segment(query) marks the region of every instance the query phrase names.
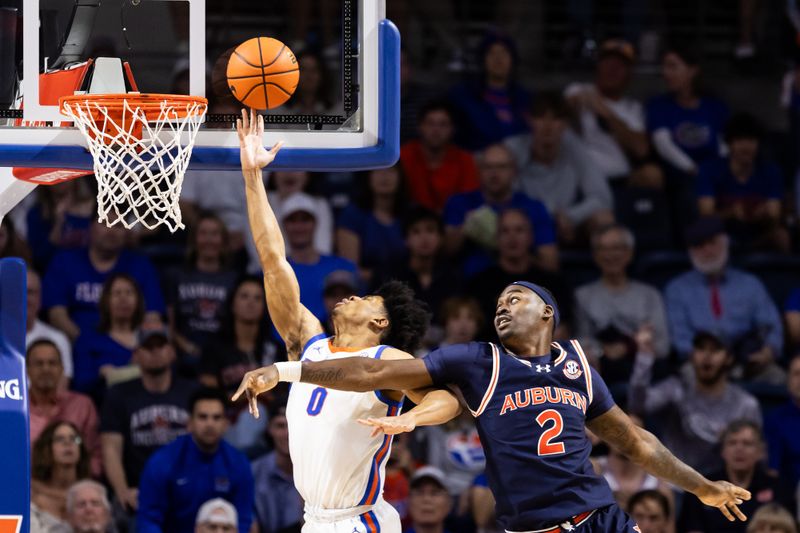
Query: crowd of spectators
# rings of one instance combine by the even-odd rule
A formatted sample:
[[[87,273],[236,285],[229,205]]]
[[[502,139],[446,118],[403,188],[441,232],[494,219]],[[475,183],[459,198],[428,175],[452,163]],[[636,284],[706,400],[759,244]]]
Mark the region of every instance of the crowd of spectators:
[[[436,91],[418,81],[409,55],[404,53],[401,161],[389,168],[354,174],[268,171],[263,175],[299,282],[302,303],[327,327],[331,306],[348,295],[368,293],[390,278],[405,281],[430,308],[433,318],[419,354],[449,344],[496,339],[492,323],[497,294],[509,283],[522,278],[551,288],[562,310],[556,339],[579,338],[620,405],[660,437],[679,458],[705,473],[743,485],[755,496],[743,506],[751,521],[729,525],[718,512],[660,482],[597,441],[593,463],[644,533],[796,532],[800,471],[800,314],[799,235],[790,222],[799,208],[792,193],[796,168],[778,164],[766,125],[747,109],[733,109],[700,86],[701,62],[687,43],[665,46],[661,61],[664,90],[644,101],[628,91],[637,73],[637,48],[623,39],[610,39],[597,46],[593,76],[555,90],[533,90],[518,79],[518,47],[507,34],[492,33],[479,45],[477,75]],[[32,454],[32,532],[293,532],[302,525],[303,503],[293,486],[283,388],[261,398],[262,418],[253,419],[244,404],[227,400],[247,371],[285,358],[285,349],[269,319],[257,258],[247,224],[242,178],[235,172],[189,171],[181,204],[189,230],[170,237],[96,223],[89,179],[37,190],[37,201],[0,226],[0,254],[28,260],[27,370],[29,375]],[[469,414],[440,427],[423,428],[397,438],[387,468],[385,498],[400,511],[406,532],[422,533],[497,532],[484,471],[485,457]],[[293,108],[297,113],[319,113],[331,107],[322,54],[297,54],[306,79]],[[800,101],[800,76],[787,77],[784,97],[792,119]],[[738,53],[748,55],[749,31],[744,24]],[[181,249],[182,259],[161,251]]]

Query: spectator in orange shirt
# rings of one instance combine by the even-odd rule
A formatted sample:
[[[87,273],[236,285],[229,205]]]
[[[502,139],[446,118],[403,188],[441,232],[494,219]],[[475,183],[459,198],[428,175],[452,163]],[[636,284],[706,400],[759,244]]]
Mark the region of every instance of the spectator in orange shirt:
[[[434,101],[424,106],[420,111],[418,119],[418,127],[419,139],[406,142],[401,149],[401,164],[406,175],[410,196],[419,204],[438,213],[442,212],[448,198],[454,194],[476,190],[479,186],[477,166],[471,154],[455,146],[452,141],[454,132],[454,116],[452,108],[446,102]]]

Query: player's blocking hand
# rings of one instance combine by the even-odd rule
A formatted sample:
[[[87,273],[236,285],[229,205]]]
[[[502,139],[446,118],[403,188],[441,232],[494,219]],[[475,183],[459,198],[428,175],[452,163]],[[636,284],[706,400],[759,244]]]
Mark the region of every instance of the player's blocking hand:
[[[744,489],[726,481],[709,482],[709,484],[696,492],[696,494],[701,501],[708,506],[717,507],[729,521],[735,521],[737,518],[742,521],[748,520],[738,507],[742,502],[751,498],[750,492]]]
[[[247,110],[242,109],[242,119],[237,119],[237,132],[240,143],[240,158],[243,171],[255,169],[262,169],[268,165],[273,161],[284,143],[278,141],[268,152],[263,145],[264,123],[263,116],[256,114],[254,110],[250,110],[249,115]]]
[[[413,431],[417,425],[414,417],[411,413],[407,413],[399,416],[382,417],[378,418],[359,419],[358,423],[366,426],[370,426],[374,428],[371,434],[371,438],[383,433],[387,435],[394,435]]]
[[[274,388],[279,383],[279,375],[277,369],[271,365],[257,370],[246,373],[237,391],[232,397],[232,401],[237,401],[243,393],[247,395],[249,411],[257,420],[260,416],[257,401],[257,396]]]

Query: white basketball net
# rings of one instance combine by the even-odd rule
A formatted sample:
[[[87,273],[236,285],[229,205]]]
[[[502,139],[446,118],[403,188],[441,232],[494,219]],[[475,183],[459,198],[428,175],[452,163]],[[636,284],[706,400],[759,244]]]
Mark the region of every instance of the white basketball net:
[[[99,220],[110,226],[119,223],[130,229],[138,222],[151,230],[164,223],[172,233],[184,227],[179,206],[179,199],[183,181],[199,126],[203,122],[207,105],[198,102],[174,103],[162,100],[158,117],[147,117],[144,111],[136,107],[136,99],[124,100],[121,120],[118,111],[112,114],[104,104],[89,100],[65,103],[62,112],[72,119],[86,138],[94,161],[94,171],[99,187],[97,198]]]

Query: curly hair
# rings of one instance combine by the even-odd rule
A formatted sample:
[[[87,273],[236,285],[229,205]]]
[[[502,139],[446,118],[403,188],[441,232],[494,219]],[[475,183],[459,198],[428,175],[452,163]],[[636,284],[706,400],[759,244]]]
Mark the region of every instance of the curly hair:
[[[32,478],[44,482],[50,482],[55,465],[53,454],[53,445],[56,431],[63,426],[68,426],[73,430],[76,436],[81,437],[80,432],[76,426],[68,421],[58,420],[49,424],[42,432],[33,445],[32,456]],[[80,450],[79,455],[79,460],[76,466],[76,479],[81,479],[89,477],[90,465],[90,457],[85,444],[82,440],[79,445]]]
[[[388,314],[389,326],[383,335],[382,342],[395,348],[411,353],[419,346],[429,324],[431,316],[427,304],[415,298],[414,291],[403,282],[392,280],[381,285],[375,294],[383,299],[383,304]]]

